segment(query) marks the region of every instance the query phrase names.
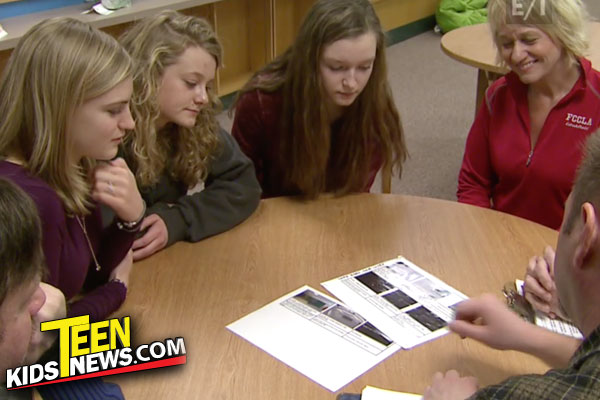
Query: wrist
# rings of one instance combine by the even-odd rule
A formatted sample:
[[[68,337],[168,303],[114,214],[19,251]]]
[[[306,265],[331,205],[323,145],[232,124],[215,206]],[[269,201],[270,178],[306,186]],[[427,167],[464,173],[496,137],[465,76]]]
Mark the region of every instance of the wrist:
[[[109,280],[109,283],[112,282],[122,285],[126,290],[128,287],[127,283],[123,280],[122,280],[117,277],[114,277]]]
[[[140,215],[136,220],[131,221],[127,221],[120,219],[122,218],[117,217],[117,222],[116,222],[118,229],[128,232],[135,232],[139,231],[140,227],[145,215],[146,211],[146,203],[142,198],[142,211]]]

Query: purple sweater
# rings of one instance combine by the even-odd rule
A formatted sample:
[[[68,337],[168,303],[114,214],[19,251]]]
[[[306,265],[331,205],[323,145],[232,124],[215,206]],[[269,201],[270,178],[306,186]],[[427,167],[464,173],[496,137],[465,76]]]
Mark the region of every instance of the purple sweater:
[[[43,246],[48,273],[43,281],[61,289],[69,303],[67,315],[71,317],[89,314],[91,321],[103,320],[120,307],[126,297],[126,288],[121,282],[108,281],[110,273],[124,257],[132,244],[135,234],[119,230],[114,223],[105,229],[102,228],[100,208],[96,206],[91,214],[85,217],[85,226],[96,257],[101,267],[100,272],[96,270],[85,235],[76,218],[66,215],[61,201],[57,194],[45,181],[28,173],[22,166],[5,161],[0,161],[0,176],[10,179],[22,188],[36,203],[42,224]]]

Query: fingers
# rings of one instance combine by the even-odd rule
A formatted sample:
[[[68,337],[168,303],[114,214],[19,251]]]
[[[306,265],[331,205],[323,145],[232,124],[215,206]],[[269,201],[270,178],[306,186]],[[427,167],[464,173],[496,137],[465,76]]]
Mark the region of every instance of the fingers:
[[[541,285],[539,280],[532,276],[528,274],[525,278],[524,291],[525,295],[532,295],[541,301],[545,303],[549,303],[552,299],[552,293],[545,288]]]
[[[554,278],[554,270],[555,250],[550,246],[546,246],[544,250],[544,256],[543,256],[545,261],[548,266],[548,270],[551,277]]]
[[[547,314],[550,313],[551,309],[549,303],[535,295],[531,293],[527,292],[525,294],[525,298],[534,308],[535,309]]]
[[[160,250],[160,248],[157,243],[157,241],[153,241],[148,245],[144,247],[140,247],[138,248],[133,251],[133,260],[135,261],[139,261],[150,256],[159,250]]]
[[[463,338],[469,338],[486,343],[486,329],[484,326],[472,323],[468,321],[460,320],[457,320],[449,322],[448,327],[451,331],[459,335]]]
[[[157,214],[152,214],[145,218],[142,224],[142,229],[148,228],[145,234],[134,242],[132,247],[133,251],[133,257],[134,261],[137,261],[147,257],[164,248],[168,240],[168,235],[166,227],[163,220]]]
[[[477,379],[471,376],[466,376],[461,378],[459,373],[454,370],[448,370],[445,375],[438,371],[434,376],[431,385],[426,388],[423,399],[428,400],[435,400],[442,399],[446,400],[455,399],[464,399],[468,398],[477,391],[478,386]]]
[[[535,257],[535,262],[530,262],[530,264],[527,271],[527,275],[532,277],[537,280],[542,287],[549,292],[553,291],[555,287],[554,282],[549,270],[550,266],[543,257]]]
[[[504,309],[505,305],[493,295],[489,294],[484,294],[477,298],[467,300],[460,303],[456,308],[456,312],[455,319],[459,320],[474,321],[479,318],[485,318],[492,312],[498,309]]]
[[[143,203],[136,184],[135,178],[123,159],[118,158],[109,162],[100,162],[95,168],[92,174],[92,198],[98,202],[106,205],[113,209],[119,218],[126,221],[135,221],[139,218],[143,211]]]
[[[155,214],[151,214],[151,215],[146,216],[143,220],[140,226],[140,231],[144,231],[145,230],[154,224],[157,220],[156,218],[160,218]]]
[[[129,170],[128,166],[124,159],[121,157],[117,157],[109,162],[108,164],[109,164],[116,167],[124,168]]]

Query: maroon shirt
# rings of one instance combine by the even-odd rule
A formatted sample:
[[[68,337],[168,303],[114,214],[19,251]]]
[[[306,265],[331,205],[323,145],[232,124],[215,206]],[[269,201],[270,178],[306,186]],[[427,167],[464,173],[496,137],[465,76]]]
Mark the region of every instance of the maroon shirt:
[[[283,100],[280,91],[269,93],[263,91],[255,90],[242,95],[237,104],[232,130],[232,134],[239,144],[242,151],[253,161],[257,177],[263,191],[262,198],[282,196],[300,195],[299,191],[290,190],[284,187],[282,173],[286,166],[281,164],[279,156],[280,142],[282,135],[280,124],[281,109]],[[383,163],[381,151],[377,146],[373,146],[371,161],[362,191],[369,192],[376,175]],[[344,136],[338,124],[334,123],[331,127],[331,152],[336,151]],[[333,182],[336,178],[341,181],[345,177],[336,177],[336,171],[330,171],[326,190],[330,191],[340,186],[339,182]]]
[[[126,287],[120,282],[108,282],[109,274],[120,262],[131,247],[135,234],[119,230],[114,223],[109,227],[103,230],[99,206],[95,208],[90,215],[85,217],[85,224],[87,233],[97,259],[101,267],[101,271],[96,271],[87,240],[76,218],[66,215],[61,201],[57,194],[45,181],[28,173],[22,166],[5,161],[0,161],[0,176],[11,180],[23,189],[35,202],[42,223],[43,247],[48,273],[43,280],[60,289],[68,300],[81,293],[84,288],[88,291],[79,298],[68,305],[67,315],[71,317],[89,314],[91,321],[103,320],[119,308],[126,296]]]

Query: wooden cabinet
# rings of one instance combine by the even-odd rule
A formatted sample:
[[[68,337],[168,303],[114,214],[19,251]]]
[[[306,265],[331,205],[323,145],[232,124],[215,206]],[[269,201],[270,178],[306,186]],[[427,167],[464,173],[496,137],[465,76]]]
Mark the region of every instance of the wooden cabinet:
[[[249,79],[253,72],[259,69],[273,58],[273,24],[271,0],[225,0],[215,4],[215,27],[224,49],[224,57],[223,66],[219,72],[218,85],[219,95],[226,95],[236,91]]]
[[[81,15],[81,10],[88,6],[82,4],[28,15],[0,20],[9,33],[8,37],[0,41],[0,69],[2,69],[19,37],[30,27],[42,19],[60,15],[69,15],[83,20],[115,36],[119,35],[139,18],[157,13],[164,9],[171,8],[186,14],[204,17],[214,26],[224,48],[223,66],[217,76],[217,89],[220,96],[231,94],[240,88],[254,72],[285,50],[292,42],[306,13],[315,0],[133,0],[133,8],[120,10],[106,17]],[[371,0],[382,23],[385,31],[391,31],[434,14],[438,0]]]

